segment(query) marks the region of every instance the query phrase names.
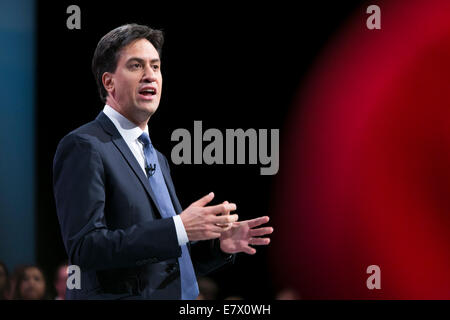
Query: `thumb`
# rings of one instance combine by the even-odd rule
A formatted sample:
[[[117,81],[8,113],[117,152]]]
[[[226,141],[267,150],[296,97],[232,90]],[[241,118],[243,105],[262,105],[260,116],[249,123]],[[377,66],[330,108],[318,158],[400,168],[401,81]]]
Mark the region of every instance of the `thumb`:
[[[214,194],[215,193],[211,192],[209,194],[192,203],[190,206],[204,207],[207,204],[214,198]]]

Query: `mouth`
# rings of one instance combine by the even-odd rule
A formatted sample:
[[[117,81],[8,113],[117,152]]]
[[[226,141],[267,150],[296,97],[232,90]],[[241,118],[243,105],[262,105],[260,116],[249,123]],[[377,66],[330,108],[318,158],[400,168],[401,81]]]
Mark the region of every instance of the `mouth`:
[[[156,97],[157,91],[158,90],[154,87],[143,87],[145,88],[141,88],[138,92],[141,99],[146,100],[152,100]]]

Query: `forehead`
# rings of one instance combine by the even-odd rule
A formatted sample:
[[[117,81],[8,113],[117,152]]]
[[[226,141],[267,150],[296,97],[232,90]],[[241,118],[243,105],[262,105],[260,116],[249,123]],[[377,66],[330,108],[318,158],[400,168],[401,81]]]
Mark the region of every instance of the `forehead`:
[[[32,267],[31,268],[27,268],[25,271],[25,274],[28,275],[40,275],[40,273],[39,269]]]
[[[160,59],[159,54],[155,47],[146,39],[139,39],[134,41],[123,48],[120,53],[120,57],[119,62],[125,62],[131,57],[137,57],[145,60],[149,60]]]

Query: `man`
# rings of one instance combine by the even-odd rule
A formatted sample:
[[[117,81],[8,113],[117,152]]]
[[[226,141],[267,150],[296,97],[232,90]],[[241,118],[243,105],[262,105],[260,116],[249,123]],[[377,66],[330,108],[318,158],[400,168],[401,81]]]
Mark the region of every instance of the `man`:
[[[267,216],[237,223],[238,215],[229,213],[236,210],[236,204],[226,202],[213,206],[207,206],[215,194],[210,193],[183,210],[176,195],[167,159],[153,147],[148,132],[148,121],[158,108],[162,87],[161,63],[160,54],[163,42],[162,32],[145,26],[130,24],[113,29],[99,41],[93,57],[92,68],[102,100],[107,103],[95,120],[73,131],[63,138],[58,146],[54,161],[54,190],[58,217],[66,250],[71,264],[79,265],[81,272],[81,289],[67,290],[66,299],[195,299],[198,295],[196,276],[204,275],[233,260],[234,254],[240,252],[253,254],[257,251],[248,245],[267,245],[270,239],[257,237],[272,233],[271,227],[254,228],[269,221]]]

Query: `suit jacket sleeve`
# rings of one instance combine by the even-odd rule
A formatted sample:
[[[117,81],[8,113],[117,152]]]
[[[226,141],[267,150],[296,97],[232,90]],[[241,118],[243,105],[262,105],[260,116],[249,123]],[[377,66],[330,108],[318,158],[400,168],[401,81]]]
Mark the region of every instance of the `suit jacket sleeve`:
[[[233,255],[224,253],[220,248],[220,243],[219,239],[210,240],[198,241],[190,242],[190,252],[193,265],[197,275],[200,276],[206,275],[228,263],[234,263],[236,256],[234,253]],[[166,157],[162,154],[164,161],[170,176],[170,168],[169,163]]]
[[[100,153],[96,150],[93,140],[81,135],[69,134],[60,142],[55,156],[53,169],[54,173],[53,181],[56,206],[64,243],[71,263],[78,265],[85,270],[94,269],[98,270],[104,269],[130,267],[142,264],[149,261],[155,262],[178,257],[182,254],[178,243],[173,219],[158,219],[133,225],[129,228],[112,230],[108,229],[105,217],[105,172]],[[164,236],[165,241],[160,240]]]
[[[195,271],[198,276],[203,276],[208,274],[214,271],[228,263],[234,263],[236,255],[234,254],[227,254],[223,252],[220,248],[220,243],[218,239],[212,239],[214,240],[202,241],[198,241],[191,244],[191,255]]]

